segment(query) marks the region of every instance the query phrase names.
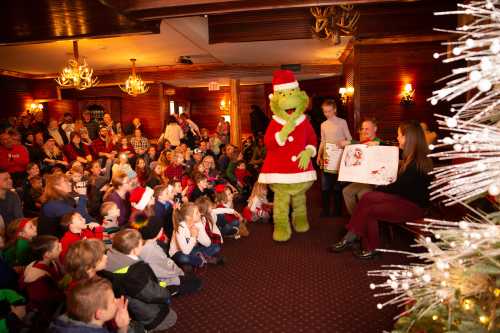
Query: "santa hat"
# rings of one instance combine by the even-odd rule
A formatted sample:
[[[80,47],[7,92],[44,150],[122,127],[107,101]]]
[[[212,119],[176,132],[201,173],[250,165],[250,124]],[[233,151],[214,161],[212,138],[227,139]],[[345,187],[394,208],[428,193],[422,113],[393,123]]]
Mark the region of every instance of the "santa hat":
[[[132,207],[138,210],[144,210],[154,194],[154,190],[152,188],[148,187],[144,188],[145,187],[137,187],[131,191],[130,196],[130,200]]]
[[[272,81],[273,87],[274,92],[292,89],[300,87],[299,86],[298,81],[296,80],[294,75],[292,71],[288,70],[277,70],[273,72],[273,77]]]

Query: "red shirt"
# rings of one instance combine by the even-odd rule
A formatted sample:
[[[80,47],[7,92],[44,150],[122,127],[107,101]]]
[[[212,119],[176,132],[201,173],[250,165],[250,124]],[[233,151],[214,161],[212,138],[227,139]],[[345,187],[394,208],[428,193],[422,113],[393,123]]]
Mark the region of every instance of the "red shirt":
[[[166,170],[165,173],[165,174],[169,180],[175,179],[177,180],[181,180],[184,170],[182,166],[180,165],[169,165]]]
[[[242,184],[246,184],[247,182],[245,178],[246,178],[251,175],[250,174],[246,169],[242,169],[236,168],[234,172],[236,178],[238,182]]]
[[[29,154],[27,149],[22,145],[13,144],[10,150],[4,146],[0,146],[0,168],[4,169],[10,173],[14,173],[25,172],[27,165],[29,162]]]
[[[61,246],[62,248],[60,256],[60,260],[63,264],[67,252],[72,244],[80,240],[94,238],[103,240],[103,227],[97,227],[93,230],[85,229],[79,234],[74,233],[68,230],[61,239]]]

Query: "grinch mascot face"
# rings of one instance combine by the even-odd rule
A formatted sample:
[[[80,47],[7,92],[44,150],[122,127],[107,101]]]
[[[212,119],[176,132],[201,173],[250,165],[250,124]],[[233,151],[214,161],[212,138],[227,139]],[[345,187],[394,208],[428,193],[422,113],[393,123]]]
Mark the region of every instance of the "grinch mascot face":
[[[284,121],[290,122],[295,120],[302,115],[307,107],[309,99],[306,93],[298,88],[293,88],[291,89],[279,91],[270,96],[270,106],[273,114],[280,118],[286,120]]]
[[[292,224],[296,232],[305,232],[309,230],[306,206],[306,192],[316,179],[316,173],[310,161],[316,154],[316,136],[310,123],[303,113],[307,107],[309,99],[306,93],[300,90],[292,72],[279,70],[274,73],[273,82],[274,92],[270,97],[270,106],[273,113],[273,119],[269,125],[264,139],[266,146],[266,157],[259,178],[259,182],[268,184],[275,193],[273,212],[274,228],[273,237],[274,241],[286,241],[290,239],[292,232],[289,219],[290,205],[292,209]]]

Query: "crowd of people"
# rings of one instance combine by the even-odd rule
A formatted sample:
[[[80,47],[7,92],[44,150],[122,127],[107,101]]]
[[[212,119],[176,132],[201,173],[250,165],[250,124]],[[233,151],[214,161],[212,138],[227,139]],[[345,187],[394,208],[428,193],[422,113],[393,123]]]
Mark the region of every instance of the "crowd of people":
[[[225,240],[249,236],[248,222],[270,222],[273,204],[268,201],[267,185],[254,184],[265,156],[265,149],[261,132],[246,139],[240,148],[229,143],[229,126],[222,117],[212,135],[206,128],[200,128],[185,114],[171,116],[165,129],[159,139],[145,137],[140,119],[135,119],[123,128],[106,112],[100,122],[93,119],[90,112],[83,112],[82,119],[74,120],[71,114],[65,114],[60,121],[51,118],[45,126],[42,113],[9,118],[0,131],[0,303],[7,305],[1,309],[0,322],[7,332],[42,331],[47,327],[52,332],[104,332],[110,330],[137,332],[166,330],[175,324],[177,316],[172,307],[172,298],[199,291],[203,284],[199,272],[209,265],[222,265],[226,261],[221,251]]]
[[[123,127],[107,112],[99,123],[86,111],[78,121],[66,113],[61,120],[51,119],[46,125],[41,114],[10,117],[0,132],[0,305],[0,325],[7,333],[35,327],[39,332],[48,327],[50,332],[136,332],[165,330],[176,324],[175,297],[198,292],[203,284],[199,271],[210,265],[225,264],[222,248],[226,240],[249,236],[248,223],[272,223],[272,196],[266,184],[256,182],[266,154],[264,131],[266,120],[259,111],[251,116],[256,120],[255,133],[244,141],[240,148],[229,143],[229,126],[222,117],[211,135],[208,129],[200,128],[185,114],[171,116],[159,139],[145,137],[140,118]],[[398,142],[402,152],[398,180],[384,188],[362,184],[341,184],[335,173],[321,172],[323,216],[331,216],[330,197],[334,197],[333,211],[340,216],[344,202],[350,216],[347,235],[328,249],[333,252],[343,252],[360,240],[364,243],[357,257],[374,258],[378,244],[378,220],[399,223],[422,216],[428,201],[428,173],[432,165],[427,156],[426,136],[419,122],[406,122],[398,127]],[[322,106],[326,120],[321,126],[321,142],[316,163],[321,170],[325,142],[334,142],[341,146],[356,143],[371,145],[385,144],[377,136],[377,122],[371,118],[362,122],[359,141],[352,140],[346,121],[337,117],[335,102],[327,99]]]

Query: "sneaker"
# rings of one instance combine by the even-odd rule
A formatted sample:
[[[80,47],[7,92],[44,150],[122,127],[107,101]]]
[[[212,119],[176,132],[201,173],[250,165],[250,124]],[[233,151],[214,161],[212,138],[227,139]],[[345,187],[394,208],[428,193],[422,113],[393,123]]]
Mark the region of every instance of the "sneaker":
[[[207,257],[207,262],[208,264],[219,265],[223,265],[225,261],[225,258],[222,256],[213,256],[211,257]]]

